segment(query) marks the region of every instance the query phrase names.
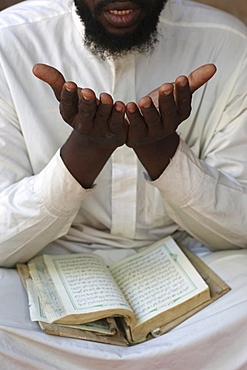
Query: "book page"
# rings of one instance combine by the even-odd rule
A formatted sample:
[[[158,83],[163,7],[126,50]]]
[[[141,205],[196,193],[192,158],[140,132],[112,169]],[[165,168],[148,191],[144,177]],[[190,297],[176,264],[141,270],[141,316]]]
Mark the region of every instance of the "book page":
[[[39,298],[36,292],[33,282],[31,278],[30,278],[26,280],[26,286],[28,298],[29,308],[30,317],[31,321],[41,321],[48,322],[44,312]]]
[[[115,280],[129,303],[137,318],[137,326],[162,312],[171,308],[189,299],[203,290],[207,289],[207,285],[188,260],[172,238],[166,238],[150,247],[143,252],[127,258],[110,266],[110,270]]]
[[[38,296],[35,289],[32,279],[27,279],[26,282],[29,305],[29,308],[31,321],[40,321],[48,323],[48,321],[42,308],[42,305]],[[63,326],[80,330],[94,332],[107,335],[113,335],[112,331],[109,324],[106,319],[103,319],[92,322],[78,325],[67,325],[63,324]],[[61,324],[56,324],[59,325]]]
[[[29,264],[30,273],[42,304],[43,309],[49,323],[53,322],[64,316],[68,315],[97,312],[112,308],[118,308],[131,309],[111,276],[108,269],[101,258],[95,255],[79,254],[74,254],[63,256],[45,256],[33,259]]]

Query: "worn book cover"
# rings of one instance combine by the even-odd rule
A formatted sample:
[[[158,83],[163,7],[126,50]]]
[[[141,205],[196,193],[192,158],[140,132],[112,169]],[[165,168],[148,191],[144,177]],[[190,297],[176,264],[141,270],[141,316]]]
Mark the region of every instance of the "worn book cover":
[[[92,254],[75,254],[52,256],[45,255],[34,258],[26,265],[17,264],[17,268],[21,275],[28,293],[31,319],[39,322],[42,329],[47,333],[120,345],[136,344],[163,334],[220,297],[228,291],[229,287],[207,266],[200,259],[185,248],[177,244],[172,238],[168,237],[155,243],[141,252],[119,261],[110,266],[106,265],[101,257]]]

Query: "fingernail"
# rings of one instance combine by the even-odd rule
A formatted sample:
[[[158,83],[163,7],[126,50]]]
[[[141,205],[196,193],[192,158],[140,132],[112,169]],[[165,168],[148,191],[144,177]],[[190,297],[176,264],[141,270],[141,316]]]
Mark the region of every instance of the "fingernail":
[[[91,99],[85,95],[83,93],[83,99],[86,101],[90,101]]]
[[[81,95],[85,101],[92,101],[92,98],[86,95],[87,90],[86,92],[85,89],[81,89]]]
[[[146,102],[141,106],[146,109],[149,108],[150,108],[151,104],[147,102]]]
[[[165,90],[162,91],[162,95],[168,96],[172,94],[173,91],[171,89],[167,90],[169,89]]]
[[[73,92],[74,90],[74,88],[66,84],[64,86],[65,90],[69,92]]]
[[[136,109],[136,108],[134,104],[129,104],[128,103],[127,108],[130,113],[135,113]]]
[[[186,86],[188,83],[188,81],[186,77],[184,76],[180,76],[182,77],[177,78],[177,85],[178,83],[179,87],[183,87],[182,88]]]
[[[149,98],[144,98],[140,100],[139,105],[143,108],[147,109],[150,108],[151,104],[151,102]]]
[[[115,104],[115,110],[118,112],[122,112],[122,106],[120,103],[119,105],[117,101]]]

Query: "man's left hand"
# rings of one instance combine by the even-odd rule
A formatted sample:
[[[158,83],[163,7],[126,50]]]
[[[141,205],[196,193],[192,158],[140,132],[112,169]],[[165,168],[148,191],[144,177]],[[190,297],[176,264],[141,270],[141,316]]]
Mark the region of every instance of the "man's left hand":
[[[134,150],[152,179],[156,179],[162,173],[169,163],[176,151],[179,143],[179,138],[176,132],[177,127],[190,116],[192,95],[196,90],[207,82],[216,73],[216,67],[212,64],[207,64],[193,71],[188,77],[184,76],[178,77],[174,83],[165,83],[155,90],[140,100],[138,106],[132,102],[128,103],[126,109],[126,113],[130,123],[127,140],[126,144]]]

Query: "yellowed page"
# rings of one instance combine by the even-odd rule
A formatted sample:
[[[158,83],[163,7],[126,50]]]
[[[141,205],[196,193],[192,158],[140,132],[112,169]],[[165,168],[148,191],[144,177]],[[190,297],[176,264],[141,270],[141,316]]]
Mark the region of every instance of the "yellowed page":
[[[134,255],[112,265],[110,270],[114,278],[130,305],[136,316],[138,325],[175,306],[178,305],[203,291],[208,289],[207,285],[177,245],[173,239],[169,237],[158,242],[141,253]]]
[[[29,300],[29,308],[31,321],[42,321],[43,323],[47,323],[48,321],[43,310],[42,311],[42,306],[33,283],[33,282],[31,278],[26,281],[28,298]],[[77,325],[67,325],[63,324],[63,326],[74,328],[79,330],[95,332],[108,335],[113,335],[111,328],[106,318],[101,320],[99,320],[89,323]],[[59,325],[61,324],[56,324]]]
[[[50,256],[46,255],[34,259],[28,264],[31,276],[38,293],[46,318],[50,323],[68,315],[76,315],[86,313],[90,313],[118,308],[123,309],[130,309],[128,304],[111,276],[108,269],[101,258],[95,255],[79,254],[74,254],[63,256]]]

